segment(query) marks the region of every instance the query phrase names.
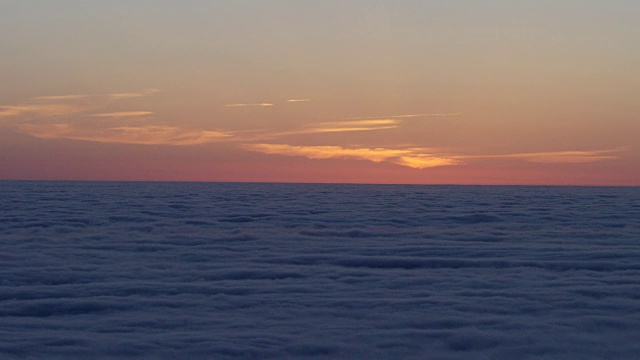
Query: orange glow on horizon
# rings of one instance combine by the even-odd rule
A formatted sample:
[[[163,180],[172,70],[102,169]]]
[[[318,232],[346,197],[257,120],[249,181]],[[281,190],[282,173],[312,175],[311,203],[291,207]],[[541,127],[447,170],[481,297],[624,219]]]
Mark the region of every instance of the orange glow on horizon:
[[[200,2],[185,4],[157,0],[161,6],[144,3],[84,3],[85,16],[65,2],[34,7],[7,3],[0,15],[0,32],[5,50],[0,68],[6,74],[0,94],[0,179],[125,179],[211,181],[343,182],[383,183],[640,185],[640,147],[635,146],[640,129],[640,112],[635,94],[637,65],[639,36],[631,4],[576,3],[571,7],[551,2],[509,5],[459,0],[444,3],[382,1],[375,5],[353,2]]]

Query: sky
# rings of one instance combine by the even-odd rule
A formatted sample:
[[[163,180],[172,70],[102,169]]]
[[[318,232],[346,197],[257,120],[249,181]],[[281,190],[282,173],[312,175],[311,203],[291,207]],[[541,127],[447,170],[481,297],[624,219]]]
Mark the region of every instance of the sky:
[[[640,101],[640,32],[637,24],[640,2],[634,0],[440,1],[322,0],[146,1],[2,0],[0,10],[0,179],[45,180],[119,180],[460,184],[640,185]]]

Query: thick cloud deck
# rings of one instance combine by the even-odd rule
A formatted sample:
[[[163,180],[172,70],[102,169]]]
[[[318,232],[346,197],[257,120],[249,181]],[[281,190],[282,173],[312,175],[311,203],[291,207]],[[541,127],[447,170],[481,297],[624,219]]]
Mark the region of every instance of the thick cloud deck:
[[[301,357],[334,358],[582,358],[633,358],[640,353],[640,188],[407,186],[159,183],[4,182],[0,182],[0,358],[48,357],[274,358]]]

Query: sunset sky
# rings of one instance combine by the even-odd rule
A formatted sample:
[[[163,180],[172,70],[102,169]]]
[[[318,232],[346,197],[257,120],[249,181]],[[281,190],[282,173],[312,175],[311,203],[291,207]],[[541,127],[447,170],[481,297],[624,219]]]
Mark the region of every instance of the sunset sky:
[[[69,0],[2,0],[0,8],[0,179],[239,181],[462,184],[640,185],[640,1],[634,0],[446,0],[315,0],[179,0],[95,1]]]

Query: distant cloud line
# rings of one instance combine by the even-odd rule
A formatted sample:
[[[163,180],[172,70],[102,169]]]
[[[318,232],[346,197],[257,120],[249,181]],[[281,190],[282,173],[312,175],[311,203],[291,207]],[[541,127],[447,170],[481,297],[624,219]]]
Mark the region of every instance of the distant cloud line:
[[[331,145],[311,146],[264,142],[273,139],[296,135],[387,130],[398,128],[404,119],[423,117],[447,117],[459,115],[463,113],[424,113],[348,118],[343,121],[320,122],[296,129],[285,131],[272,131],[266,130],[238,132],[219,130],[188,129],[165,124],[139,123],[153,121],[154,113],[149,111],[128,111],[88,113],[106,108],[111,102],[122,99],[149,96],[160,90],[148,89],[140,92],[84,95],[80,94],[35,97],[25,104],[18,105],[0,106],[0,118],[5,118],[4,125],[36,138],[81,140],[105,143],[116,143],[150,145],[172,145],[176,146],[195,145],[217,142],[234,142],[246,150],[272,155],[305,157],[311,159],[334,159],[365,160],[377,163],[385,162],[416,169],[459,165],[478,159],[515,159],[540,163],[581,163],[617,159],[619,153],[630,149],[625,148],[585,151],[562,151],[521,153],[490,155],[470,155],[452,154],[444,149],[413,147],[390,148],[386,147],[347,147]],[[228,107],[272,107],[273,103],[238,103],[224,105]],[[93,117],[113,121],[81,122],[82,117]],[[288,99],[288,103],[307,102],[311,99]],[[119,122],[119,126],[115,126],[113,120]]]

